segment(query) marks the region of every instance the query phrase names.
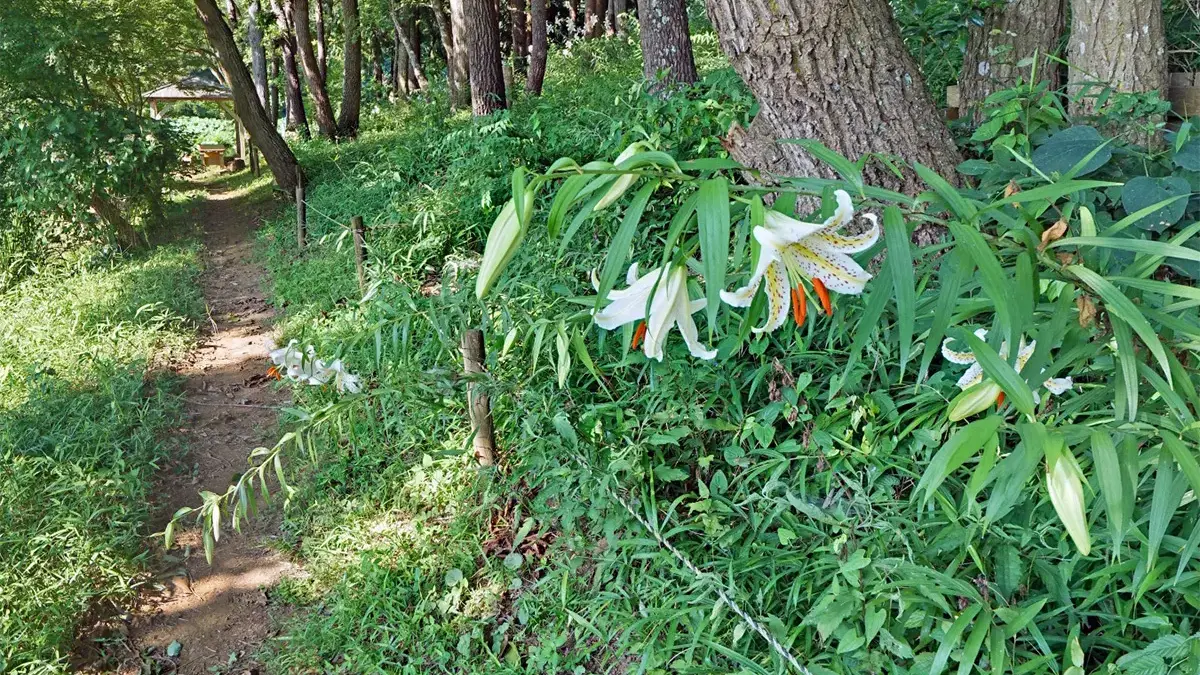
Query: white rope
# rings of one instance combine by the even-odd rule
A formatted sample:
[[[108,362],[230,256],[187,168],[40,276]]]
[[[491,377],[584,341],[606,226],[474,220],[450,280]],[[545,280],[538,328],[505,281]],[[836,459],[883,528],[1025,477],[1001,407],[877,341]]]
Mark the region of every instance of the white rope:
[[[626,502],[617,491],[612,489],[602,481],[599,485],[614,498],[657,542],[660,546],[666,550],[700,581],[709,583],[716,592],[720,600],[726,604],[746,625],[760,635],[778,655],[788,662],[799,675],[811,675],[811,671],[804,667],[768,630],[741,608],[738,604],[727,592],[723,584],[715,580],[711,574],[703,572],[669,541]],[[577,460],[591,471],[591,466],[582,456],[576,455]]]

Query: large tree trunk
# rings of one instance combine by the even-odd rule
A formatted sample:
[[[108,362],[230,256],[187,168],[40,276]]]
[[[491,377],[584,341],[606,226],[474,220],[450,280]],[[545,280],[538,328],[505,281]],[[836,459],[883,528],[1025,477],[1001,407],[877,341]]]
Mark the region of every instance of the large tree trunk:
[[[462,0],[463,11],[466,22],[466,34],[468,48],[472,107],[475,115],[487,115],[507,107],[500,46],[499,22],[493,0]]]
[[[290,194],[295,188],[299,168],[296,158],[269,118],[254,91],[254,83],[239,52],[233,35],[213,0],[195,0],[197,11],[203,24],[210,44],[216,52],[222,67],[227,75],[234,98],[235,115],[246,127],[253,142],[263,153],[279,187]]]
[[[614,28],[617,33],[622,35],[626,33],[625,27],[622,23],[621,17],[628,12],[627,0],[610,0],[613,8],[612,12],[614,19]]]
[[[587,38],[595,38],[601,36],[604,32],[604,26],[606,15],[606,4],[605,0],[585,0],[584,29],[584,36]]]
[[[694,83],[699,79],[694,61],[689,31],[685,0],[638,0],[638,13],[641,24],[640,38],[644,63],[644,74],[648,80],[655,81],[661,76],[661,84],[668,86],[678,83]]]
[[[415,90],[427,88],[428,80],[424,73],[423,68],[421,32],[417,19],[417,14],[415,10],[408,10],[405,25],[405,35],[409,52],[409,68],[410,88]]]
[[[316,0],[315,9],[315,21],[316,55],[320,74],[323,81],[328,81],[328,34],[326,29],[325,14],[325,0]]]
[[[400,15],[402,11],[393,0],[390,6],[390,14],[398,41],[405,53],[407,60],[407,72],[402,72],[401,76],[406,78],[411,74],[415,80],[415,89],[427,89],[430,84],[421,66],[418,51],[419,47],[414,46],[411,35],[415,30],[415,22],[411,21],[412,16],[406,16],[402,19]]]
[[[469,46],[469,40],[467,36],[466,20],[464,3],[468,0],[449,0],[452,38],[454,49],[452,58],[448,59],[448,72],[452,73],[452,78],[456,84],[454,89],[450,90],[450,101],[451,109],[459,109],[467,107],[471,101],[471,94]]]
[[[314,109],[320,134],[331,140],[335,139],[337,134],[336,124],[324,76],[321,71],[313,46],[309,28],[309,0],[289,0],[292,4],[292,9],[298,50],[314,105]]]
[[[986,98],[994,92],[1015,85],[1019,78],[1028,79],[1032,69],[1028,66],[1018,67],[1018,63],[1035,55],[1054,54],[1058,48],[1065,21],[1065,0],[1010,0],[987,10],[983,27],[971,27],[958,85],[963,117],[970,115],[976,122],[982,121],[981,108]],[[1038,64],[1037,78],[1051,82],[1051,89],[1058,89],[1058,64],[1043,62]]]
[[[526,69],[528,39],[526,33],[526,0],[508,0],[508,7],[511,30],[512,52],[513,68],[515,72],[524,73]]]
[[[362,84],[362,44],[357,0],[342,0],[342,17],[344,37],[343,89],[338,121],[339,135],[345,137],[356,137],[359,128]]]
[[[395,26],[393,30],[394,36],[394,45],[393,68],[392,75],[394,84],[394,88],[397,93],[407,96],[410,92],[408,73],[409,69],[408,56],[403,45],[404,41],[401,35],[401,27]]]
[[[548,41],[547,30],[547,0],[530,0],[531,31],[532,37],[529,72],[526,83],[526,92],[532,95],[541,95],[547,62]]]
[[[446,0],[431,0],[431,7],[438,30],[447,65],[447,84],[451,101],[457,100],[459,86],[470,86],[464,77],[461,81],[457,79],[454,66],[455,52],[455,36],[452,29],[451,20],[449,16]]]
[[[950,178],[959,159],[955,144],[924,85],[923,78],[903,44],[887,0],[706,0],[706,6],[724,52],[756,98],[761,109],[747,131],[732,130],[728,142],[733,156],[751,167],[787,175],[834,175],[795,144],[778,143],[778,139],[813,138],[854,160],[869,152],[895,154],[908,161],[919,162]],[[912,174],[900,179],[885,169],[870,166],[865,174],[870,182],[914,194],[924,188]]]
[[[1071,66],[1070,74],[1071,114],[1091,114],[1096,108],[1095,96],[1107,85],[1120,92],[1146,92],[1164,89],[1167,83],[1167,61],[1161,2],[1141,0],[1071,0],[1071,34],[1066,56]]]

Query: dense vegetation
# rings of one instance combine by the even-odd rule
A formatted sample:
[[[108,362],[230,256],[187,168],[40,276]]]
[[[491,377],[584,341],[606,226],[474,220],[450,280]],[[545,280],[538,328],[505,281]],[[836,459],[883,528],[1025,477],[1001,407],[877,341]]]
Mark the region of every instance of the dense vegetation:
[[[1200,479],[1196,345],[1200,334],[1200,127],[1172,115],[1160,92],[1102,93],[1086,112],[1044,77],[1067,66],[1055,57],[1022,63],[1022,76],[986,98],[981,115],[951,125],[962,162],[944,174],[885,151],[847,158],[813,139],[799,141],[820,162],[819,177],[756,174],[732,159],[730,127],[746,128],[762,107],[727,59],[700,3],[690,5],[698,81],[667,89],[645,79],[638,22],[587,40],[560,14],[540,96],[509,86],[505,109],[483,116],[452,110],[446,49],[427,39],[421,86],[395,70],[403,40],[418,39],[438,6],[363,1],[365,89],[361,124],[287,136],[305,176],[309,242],[297,245],[294,210],[283,206],[260,231],[257,247],[280,318],[279,335],[353,370],[364,387],[294,385],[277,446],[247,452],[250,467],[224,495],[206,494],[170,528],[229,526],[267,492],[286,495],[281,545],[306,571],[271,593],[281,629],[259,654],[271,672],[528,673],[1168,673],[1200,673]],[[188,348],[204,304],[197,291],[200,247],[184,243],[142,248],[173,209],[171,172],[194,142],[232,143],[232,123],[208,117],[148,118],[137,93],[206,59],[189,3],[88,1],[79,12],[0,9],[0,284],[0,672],[64,672],[80,626],[133,596],[147,569],[151,479],[176,446],[179,405],[165,364]],[[969,31],[1004,2],[891,2],[901,38],[936,100],[961,75]],[[1172,67],[1193,68],[1197,16],[1184,2],[1163,3]],[[494,466],[473,459],[468,390],[490,394],[498,451]],[[327,93],[341,99],[344,54],[329,18]],[[464,376],[461,338],[483,330],[487,371]],[[367,289],[358,287],[349,221],[367,222]],[[190,18],[179,51],[146,48],[182,15]],[[231,19],[238,49],[254,50],[245,22]],[[259,18],[267,43],[282,44],[288,31]],[[910,195],[878,183],[896,176],[920,186]],[[238,176],[256,190],[272,189],[266,176]],[[645,301],[619,303],[626,288],[641,288]],[[95,56],[115,40],[114,65]]]

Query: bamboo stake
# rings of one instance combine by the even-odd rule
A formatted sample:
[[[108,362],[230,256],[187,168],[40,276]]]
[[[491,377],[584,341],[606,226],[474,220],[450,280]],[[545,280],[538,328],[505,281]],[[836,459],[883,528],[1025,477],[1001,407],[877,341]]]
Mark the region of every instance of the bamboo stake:
[[[479,466],[492,466],[494,462],[494,450],[495,444],[493,419],[491,414],[489,394],[479,389],[478,385],[469,383],[467,388],[468,398],[468,408],[472,425],[474,453]],[[482,330],[470,329],[463,333],[461,350],[464,358],[464,369],[467,375],[480,374],[484,372],[485,354]]]

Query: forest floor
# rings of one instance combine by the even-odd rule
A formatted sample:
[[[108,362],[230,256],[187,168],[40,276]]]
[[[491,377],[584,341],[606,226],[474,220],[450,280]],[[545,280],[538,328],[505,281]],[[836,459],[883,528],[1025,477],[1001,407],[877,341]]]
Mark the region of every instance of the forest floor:
[[[267,190],[240,189],[219,183],[206,184],[207,197],[195,205],[189,216],[200,232],[204,246],[205,271],[201,281],[208,314],[197,347],[173,367],[183,379],[181,392],[185,399],[185,426],[181,430],[186,455],[168,460],[161,474],[153,531],[161,531],[178,508],[201,504],[200,491],[223,493],[244,468],[253,448],[275,444],[278,407],[287,403],[287,394],[266,377],[268,351],[272,348],[274,313],[263,292],[264,270],[253,261],[255,228],[276,207]],[[243,524],[241,532],[223,531],[211,566],[206,562],[199,530],[190,518],[176,537],[172,550],[159,557],[163,564],[152,590],[142,596],[129,624],[120,673],[160,672],[185,674],[258,672],[253,657],[273,628],[267,613],[271,589],[286,575],[297,573],[297,567],[270,545],[279,535],[279,514],[270,512]]]

